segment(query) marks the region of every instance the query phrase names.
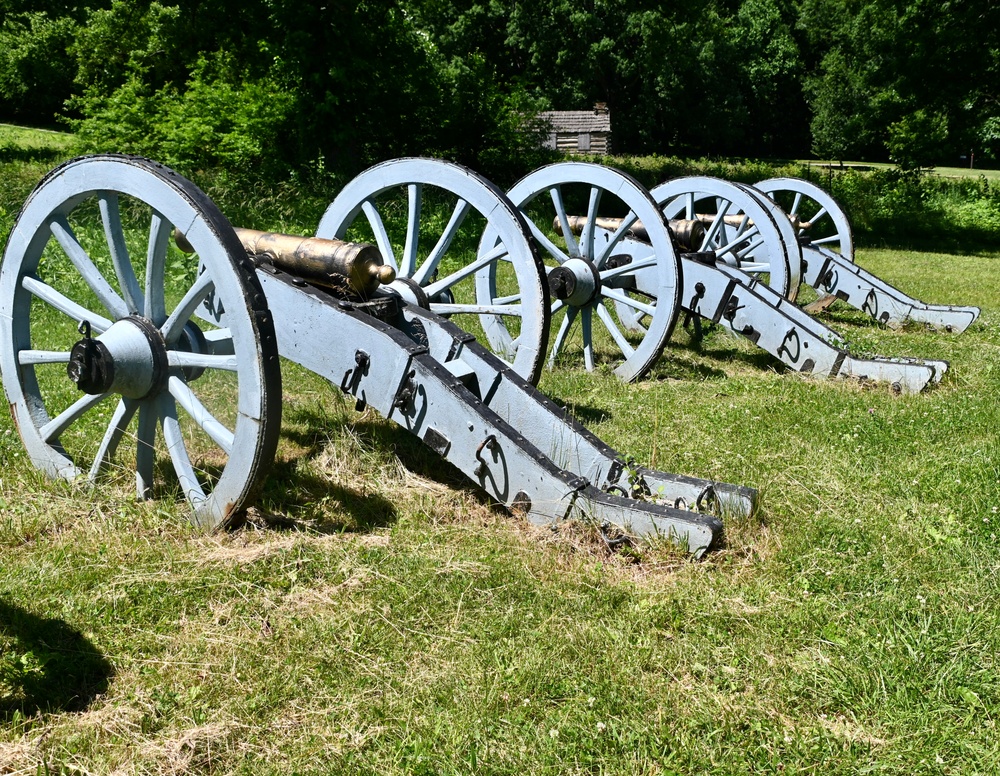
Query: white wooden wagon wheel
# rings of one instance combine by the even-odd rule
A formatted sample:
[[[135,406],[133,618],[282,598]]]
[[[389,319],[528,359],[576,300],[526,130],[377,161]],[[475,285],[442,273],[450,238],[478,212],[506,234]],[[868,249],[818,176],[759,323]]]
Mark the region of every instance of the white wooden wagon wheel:
[[[765,197],[746,186],[706,176],[692,176],[667,181],[650,191],[668,219],[702,220],[706,228],[700,245],[692,247],[699,251],[714,251],[719,261],[760,277],[766,284],[786,298],[794,300],[797,295],[801,277],[802,255],[792,228],[783,217],[776,217],[777,210]]]
[[[674,328],[680,308],[681,270],[679,256],[664,217],[647,191],[630,176],[611,168],[580,162],[566,162],[543,167],[520,180],[507,194],[523,213],[545,259],[554,324],[560,322],[551,349],[550,362],[562,353],[581,349],[586,369],[593,371],[603,360],[614,368],[616,375],[629,382],[641,378],[659,357]],[[618,249],[639,223],[645,227],[650,241],[638,257]],[[483,298],[493,293],[487,274],[479,273],[480,293]],[[489,251],[494,238],[487,233],[481,251]],[[643,276],[642,291],[637,290],[636,276]],[[579,321],[579,339],[570,335]]]
[[[389,286],[406,299],[452,319],[467,331],[484,333],[491,348],[525,379],[537,383],[543,365],[549,326],[548,295],[541,260],[523,220],[503,192],[480,175],[460,165],[435,159],[407,158],[383,162],[363,172],[344,187],[325,212],[317,230],[317,237],[375,242],[385,262],[393,266],[398,278]],[[477,295],[475,275],[484,271],[494,279],[494,292],[486,298]],[[487,229],[497,237],[489,251],[478,255],[479,238]]]
[[[765,193],[792,219],[800,237],[808,240],[809,244],[837,252],[849,261],[854,262],[854,248],[852,230],[846,214],[836,200],[823,189],[810,181],[791,177],[779,177],[761,181],[755,184],[754,188]]]
[[[134,478],[139,498],[180,494],[190,502],[194,522],[207,528],[234,522],[255,495],[272,460],[280,428],[280,374],[273,324],[255,271],[224,215],[196,186],[165,167],[141,158],[108,155],[74,159],[51,172],[28,198],[11,232],[0,269],[0,375],[26,451],[33,464],[55,478]],[[173,229],[181,230],[198,253],[194,263],[169,244]]]

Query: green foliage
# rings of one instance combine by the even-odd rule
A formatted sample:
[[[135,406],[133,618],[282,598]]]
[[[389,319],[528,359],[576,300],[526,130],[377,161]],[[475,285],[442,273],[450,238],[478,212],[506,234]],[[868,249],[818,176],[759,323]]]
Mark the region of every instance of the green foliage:
[[[106,97],[96,91],[89,92],[87,106],[89,118],[79,122],[77,135],[87,151],[114,151],[143,154],[180,169],[189,170],[217,167],[233,170],[254,170],[257,175],[274,176],[287,172],[274,153],[294,124],[294,99],[268,78],[252,81],[241,79],[231,58],[221,54],[210,59],[202,58],[195,63],[191,77],[181,89],[167,85],[153,92],[136,74]]]
[[[813,113],[813,149],[826,158],[861,158],[876,160],[889,156],[905,168],[953,160],[976,142],[984,122],[996,111],[995,77],[1000,60],[1000,6],[986,0],[946,4],[929,0],[803,0],[798,17],[807,57],[817,62],[806,83]]]
[[[1000,187],[984,178],[949,179],[908,170],[886,169],[866,173],[850,172],[821,177],[817,182],[828,188],[847,211],[857,241],[863,245],[888,245],[929,248],[958,252],[996,249],[997,228],[1000,223]]]
[[[91,148],[139,151],[166,159],[190,172],[208,166],[278,175],[302,174],[318,163],[347,175],[383,158],[416,154],[448,156],[505,181],[544,161],[531,120],[541,109],[576,110],[604,101],[611,109],[615,152],[796,158],[812,152],[831,159],[893,160],[904,169],[951,162],[971,151],[981,161],[1000,159],[996,83],[1000,82],[1000,5],[984,0],[953,3],[915,0],[697,0],[682,5],[628,0],[511,2],[507,0],[366,0],[362,2],[292,3],[285,0],[209,0],[185,6],[165,0],[3,1],[0,7],[0,117],[44,123],[69,119]]]
[[[919,109],[890,124],[887,129],[886,147],[892,160],[903,170],[911,170],[932,165],[934,160],[943,157],[948,136],[948,120],[946,115],[939,113],[933,114]]]
[[[78,31],[77,21],[69,16],[52,16],[43,10],[3,16],[0,25],[0,118],[53,125],[71,88],[75,61],[69,50]]]
[[[509,185],[529,171],[551,160],[551,155],[541,147],[547,131],[536,117],[544,105],[517,84],[502,84],[495,70],[481,55],[472,55],[464,60],[454,59],[442,69],[446,106],[443,112],[447,117],[435,154],[466,164],[500,185]]]
[[[834,50],[824,57],[822,64],[822,75],[810,78],[807,83],[813,114],[811,126],[812,136],[812,151],[821,158],[841,160],[851,158],[865,158],[877,150],[876,138],[869,124],[870,107],[868,103],[866,88],[860,75],[845,59],[841,52]]]
[[[74,103],[85,117],[77,126],[90,147],[126,147],[148,153],[164,152],[184,169],[214,164],[249,172],[247,164],[260,173],[304,167],[321,156],[333,167],[349,171],[383,155],[405,155],[428,147],[433,127],[441,125],[439,89],[429,52],[395,3],[382,0],[348,6],[275,5],[260,1],[229,9],[218,3],[202,5],[196,11],[182,13],[178,7],[116,1],[109,9],[92,13],[86,34],[79,38],[80,70],[76,81],[83,90]]]

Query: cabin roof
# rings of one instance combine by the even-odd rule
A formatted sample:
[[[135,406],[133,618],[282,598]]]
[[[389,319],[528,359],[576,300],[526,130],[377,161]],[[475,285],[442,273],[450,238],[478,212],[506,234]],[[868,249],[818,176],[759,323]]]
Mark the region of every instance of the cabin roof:
[[[539,114],[542,119],[550,122],[554,132],[582,133],[611,132],[610,115],[607,111],[583,110],[581,111],[547,111]]]

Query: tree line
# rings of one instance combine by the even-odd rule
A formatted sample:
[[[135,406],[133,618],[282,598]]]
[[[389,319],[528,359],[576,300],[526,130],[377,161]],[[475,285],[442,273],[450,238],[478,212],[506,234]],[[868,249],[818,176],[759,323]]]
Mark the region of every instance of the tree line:
[[[193,0],[182,5],[146,0],[0,0],[0,120],[70,126],[88,148],[143,153],[187,169],[222,167],[266,176],[319,168],[349,174],[378,159],[409,154],[432,154],[456,159],[502,179],[540,161],[539,127],[532,117],[542,110],[579,110],[602,101],[610,106],[616,153],[783,158],[805,156],[894,162],[904,168],[957,163],[971,151],[979,161],[997,160],[1000,145],[1000,4],[983,0],[694,0],[682,4],[633,0],[239,0]]]

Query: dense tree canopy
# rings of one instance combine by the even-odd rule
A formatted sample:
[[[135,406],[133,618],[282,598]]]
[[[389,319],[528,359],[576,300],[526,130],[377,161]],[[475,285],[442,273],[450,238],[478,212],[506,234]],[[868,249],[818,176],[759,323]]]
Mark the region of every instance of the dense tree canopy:
[[[988,0],[696,0],[684,4],[629,0],[327,0],[323,4],[286,0],[197,0],[177,6],[165,0],[0,0],[0,118],[31,122],[69,121],[92,148],[142,152],[185,167],[212,166],[278,172],[319,165],[348,172],[383,157],[420,153],[453,157],[489,172],[534,162],[531,118],[541,109],[584,109],[603,101],[611,108],[617,152],[788,157],[814,153],[828,158],[891,159],[903,167],[955,161],[971,149],[983,160],[1000,152],[1000,6]]]

